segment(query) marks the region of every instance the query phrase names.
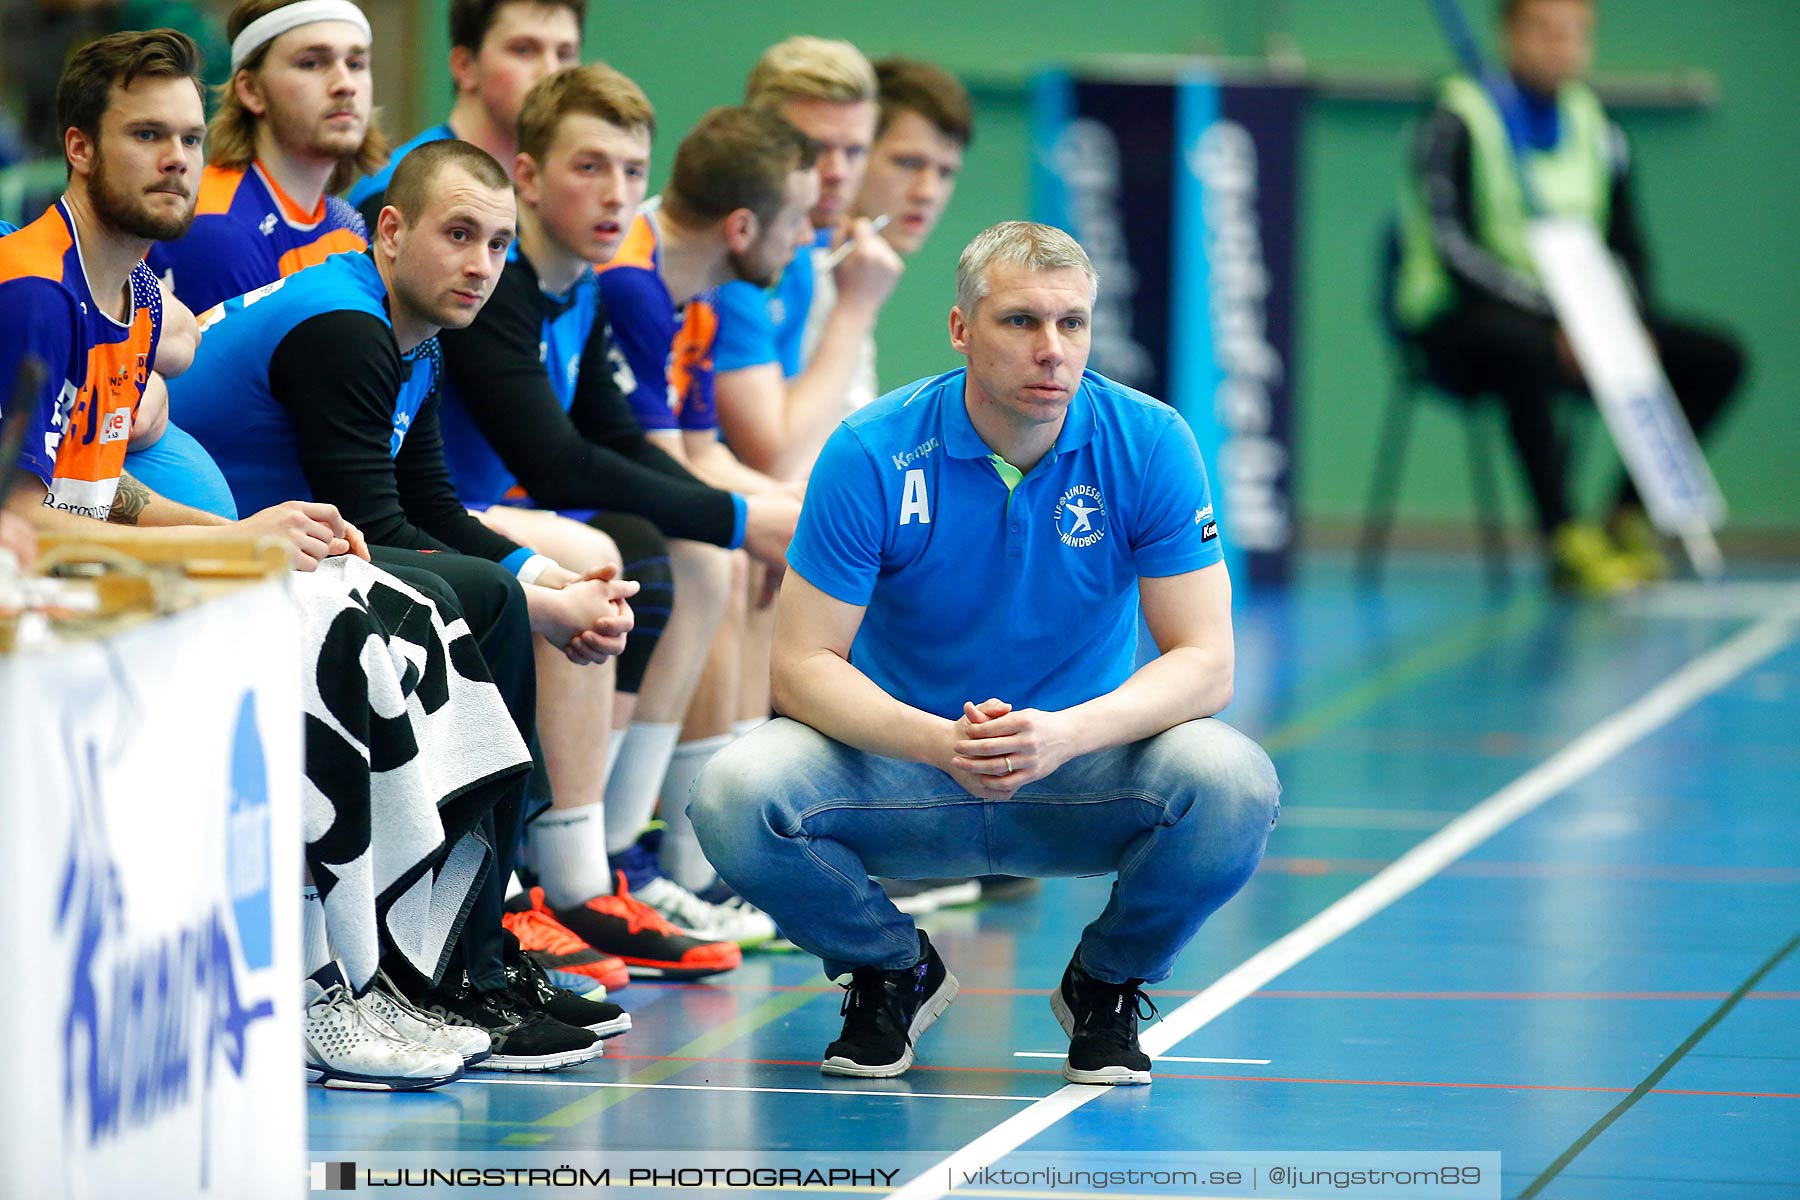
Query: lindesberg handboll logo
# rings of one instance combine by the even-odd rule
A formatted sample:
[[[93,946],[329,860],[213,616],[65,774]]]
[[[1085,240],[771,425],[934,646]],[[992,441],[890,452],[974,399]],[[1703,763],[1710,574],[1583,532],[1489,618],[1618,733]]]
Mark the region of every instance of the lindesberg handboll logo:
[[[1074,548],[1085,548],[1102,540],[1106,530],[1106,507],[1100,491],[1092,485],[1083,484],[1070,487],[1056,503],[1053,515],[1059,537],[1067,545]]]

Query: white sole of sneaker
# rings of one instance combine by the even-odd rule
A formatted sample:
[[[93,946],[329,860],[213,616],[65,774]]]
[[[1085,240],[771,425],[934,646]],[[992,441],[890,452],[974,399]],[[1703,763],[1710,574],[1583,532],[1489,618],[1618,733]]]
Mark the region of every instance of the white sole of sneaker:
[[[821,1061],[821,1074],[845,1077],[878,1079],[898,1077],[911,1067],[914,1061],[913,1049],[919,1038],[947,1009],[959,993],[960,985],[955,976],[946,972],[945,980],[936,992],[922,1003],[909,1028],[909,1042],[901,1059],[893,1063],[872,1065],[860,1064],[838,1055]]]
[[[981,899],[981,889],[978,882],[972,880],[932,889],[897,899],[891,899],[894,906],[903,913],[913,916],[926,915],[947,907],[956,907],[974,903]]]
[[[420,1079],[368,1076],[309,1066],[305,1068],[307,1082],[332,1089],[378,1091],[411,1091],[435,1088],[462,1078],[462,1068],[448,1075]]]
[[[701,931],[684,925],[675,919],[664,914],[674,928],[680,933],[695,940],[712,943],[733,942],[743,949],[751,948],[776,939],[775,932],[759,933],[743,937],[732,937],[724,934]]]
[[[624,1013],[610,1021],[605,1021],[585,1026],[590,1032],[594,1032],[603,1040],[629,1032],[632,1027],[632,1020],[629,1013]]]
[[[497,1053],[477,1065],[474,1069],[488,1071],[537,1072],[555,1070],[589,1061],[600,1057],[604,1054],[602,1043],[596,1042],[593,1046],[578,1050],[572,1050],[553,1055],[531,1056],[509,1056]]]
[[[1152,1081],[1151,1073],[1135,1071],[1124,1067],[1112,1067],[1097,1071],[1085,1071],[1074,1068],[1065,1060],[1062,1072],[1063,1077],[1069,1082],[1078,1084],[1104,1086],[1139,1085],[1149,1085]]]
[[[631,978],[660,979],[672,981],[690,981],[708,977],[735,969],[735,965],[730,967],[704,967],[696,968],[671,965],[667,966],[628,962],[628,972]]]
[[[1062,1074],[1066,1081],[1081,1084],[1109,1086],[1128,1085],[1148,1085],[1153,1081],[1150,1072],[1134,1070],[1124,1066],[1107,1067],[1097,1071],[1078,1070],[1065,1059]],[[1074,1017],[1064,1000],[1060,985],[1051,993],[1050,1000],[1052,1012],[1067,1036],[1073,1039],[1075,1028]]]
[[[570,991],[581,997],[602,1002],[608,996],[606,987],[588,976],[546,967],[544,972],[554,986]]]

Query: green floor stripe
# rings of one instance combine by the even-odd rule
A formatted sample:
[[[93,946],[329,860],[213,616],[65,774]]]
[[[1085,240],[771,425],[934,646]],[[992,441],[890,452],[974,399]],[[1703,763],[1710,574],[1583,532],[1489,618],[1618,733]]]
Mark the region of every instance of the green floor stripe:
[[[1537,1195],[1589,1145],[1648,1093],[1764,978],[1786,957],[1800,946],[1800,934],[1781,947],[1727,997],[1713,1013],[1628,1095],[1591,1127],[1542,1172],[1520,1195],[1519,1200],[1529,1200]]]
[[[629,1076],[624,1082],[660,1083],[707,1063],[692,1060],[709,1058],[744,1037],[818,998],[822,993],[779,993],[740,1016],[710,1031],[671,1053],[670,1057],[646,1065]],[[538,1119],[533,1124],[540,1128],[567,1128],[579,1124],[640,1093],[635,1090],[607,1087]],[[503,1139],[504,1144],[533,1144],[545,1140],[547,1134],[519,1133]]]
[[[1343,692],[1331,700],[1299,714],[1259,741],[1271,756],[1311,740],[1329,728],[1370,709],[1409,686],[1458,664],[1510,636],[1531,628],[1541,617],[1545,603],[1536,592],[1520,596],[1501,610],[1482,615],[1455,628],[1386,667],[1371,678]]]

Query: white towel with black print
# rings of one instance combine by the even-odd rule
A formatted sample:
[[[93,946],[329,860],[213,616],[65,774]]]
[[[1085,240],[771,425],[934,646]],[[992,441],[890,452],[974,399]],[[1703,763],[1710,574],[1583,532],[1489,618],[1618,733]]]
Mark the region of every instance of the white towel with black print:
[[[328,931],[353,987],[360,991],[373,978],[386,942],[426,978],[438,978],[493,857],[479,830],[481,817],[530,770],[531,758],[462,618],[447,624],[429,599],[395,577],[353,556],[340,556],[296,577],[307,645],[313,652],[303,687],[305,769],[303,819],[306,859],[325,907]]]

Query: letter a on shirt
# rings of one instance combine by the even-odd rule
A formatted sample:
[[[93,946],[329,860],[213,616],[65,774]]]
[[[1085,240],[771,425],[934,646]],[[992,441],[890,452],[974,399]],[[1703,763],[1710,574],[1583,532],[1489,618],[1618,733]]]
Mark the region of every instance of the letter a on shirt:
[[[924,469],[914,468],[907,471],[904,486],[899,524],[904,527],[916,518],[921,524],[929,524],[931,520]]]

